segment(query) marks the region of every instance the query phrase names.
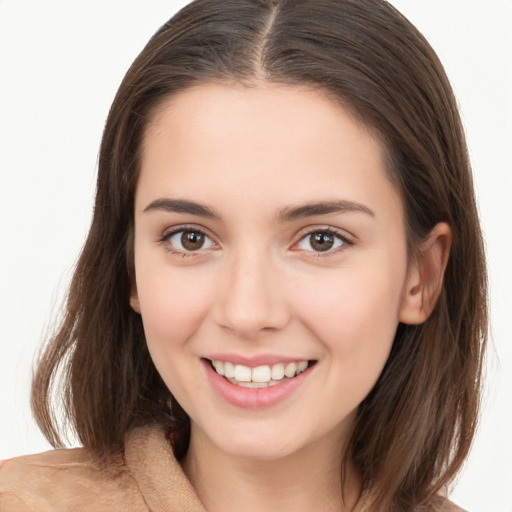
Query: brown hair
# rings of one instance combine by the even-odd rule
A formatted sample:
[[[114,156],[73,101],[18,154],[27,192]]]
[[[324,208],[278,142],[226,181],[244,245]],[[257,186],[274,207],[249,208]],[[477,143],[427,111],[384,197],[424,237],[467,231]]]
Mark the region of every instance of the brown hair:
[[[188,5],[157,31],[126,74],[109,113],[101,145],[95,209],[91,228],[76,268],[63,321],[43,353],[33,381],[33,409],[40,428],[54,446],[63,444],[51,400],[54,380],[62,368],[64,414],[83,445],[105,456],[122,446],[125,435],[138,424],[157,423],[167,426],[173,434],[178,455],[187,450],[188,418],[174,400],[155,369],[146,346],[141,319],[129,306],[130,285],[133,274],[133,206],[143,134],[149,117],[162,101],[191,85],[217,80],[254,86],[260,81],[312,85],[340,102],[382,138],[388,151],[388,170],[404,201],[410,254],[440,220],[449,223],[454,237],[441,295],[432,315],[420,326],[399,325],[390,357],[377,383],[360,406],[350,446],[354,462],[361,472],[371,506],[391,511],[405,511],[428,502],[453,479],[467,455],[476,426],[480,393],[482,362],[487,332],[486,277],[483,246],[463,130],[450,84],[435,53],[420,33],[385,0],[198,0]]]

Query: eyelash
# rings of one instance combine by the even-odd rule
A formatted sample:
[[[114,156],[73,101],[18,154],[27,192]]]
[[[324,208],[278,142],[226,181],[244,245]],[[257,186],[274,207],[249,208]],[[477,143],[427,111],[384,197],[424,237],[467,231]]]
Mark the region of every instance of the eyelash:
[[[341,242],[341,245],[333,249],[329,249],[325,251],[306,251],[315,257],[320,258],[329,256],[344,250],[347,247],[353,246],[355,243],[352,238],[330,227],[325,228],[313,229],[302,234],[299,239],[294,245],[295,246],[306,240],[307,238],[317,234],[321,234],[331,236]],[[196,251],[185,251],[177,249],[167,242],[174,236],[180,233],[187,232],[196,233],[211,241],[212,244],[216,245],[204,230],[193,226],[188,226],[178,226],[168,232],[166,232],[157,240],[162,244],[166,243],[165,247],[167,251],[183,258],[200,256],[204,250],[199,249]]]

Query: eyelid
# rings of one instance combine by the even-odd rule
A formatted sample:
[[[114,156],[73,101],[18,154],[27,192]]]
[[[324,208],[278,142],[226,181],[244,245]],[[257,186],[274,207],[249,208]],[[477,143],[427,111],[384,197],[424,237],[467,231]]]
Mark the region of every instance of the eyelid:
[[[200,226],[192,224],[181,224],[179,225],[174,225],[163,230],[162,234],[159,236],[159,240],[163,240],[167,239],[177,233],[183,231],[193,231],[204,234],[205,236],[211,237],[206,229]]]
[[[303,238],[308,235],[315,233],[328,233],[339,237],[348,244],[356,244],[356,236],[344,229],[339,228],[329,225],[324,225],[320,224],[318,225],[310,225],[300,229],[296,235],[299,240]]]

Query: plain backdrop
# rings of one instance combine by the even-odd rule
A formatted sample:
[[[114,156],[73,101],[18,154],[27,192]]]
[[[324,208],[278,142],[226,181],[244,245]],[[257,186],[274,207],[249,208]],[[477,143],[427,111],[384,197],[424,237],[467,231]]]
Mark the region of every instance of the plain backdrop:
[[[44,335],[62,301],[77,256],[85,238],[91,216],[98,149],[104,121],[117,88],[127,68],[155,30],[186,2],[151,0],[124,1],[104,0],[0,0],[0,459],[50,449],[35,425],[29,409],[30,375],[34,357]],[[487,366],[486,395],[480,429],[471,455],[451,498],[472,512],[512,512],[512,379],[511,316],[512,159],[509,151],[512,143],[512,0],[395,0],[391,1],[423,32],[443,61],[459,101],[469,143],[482,222],[486,238],[490,276],[492,339]]]

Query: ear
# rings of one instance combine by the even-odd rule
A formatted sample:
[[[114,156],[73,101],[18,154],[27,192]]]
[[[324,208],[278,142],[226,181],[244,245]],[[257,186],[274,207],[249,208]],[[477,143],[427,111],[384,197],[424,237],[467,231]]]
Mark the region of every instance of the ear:
[[[442,222],[435,226],[419,249],[419,253],[416,259],[411,262],[403,298],[400,310],[400,322],[407,324],[419,324],[425,321],[431,314],[436,304],[442,290],[444,274],[448,261],[452,240],[452,233],[448,223]]]
[[[129,300],[131,308],[137,313],[139,314],[141,313],[140,306],[140,302],[139,300],[137,286],[134,278],[133,278],[131,287],[130,298]]]

